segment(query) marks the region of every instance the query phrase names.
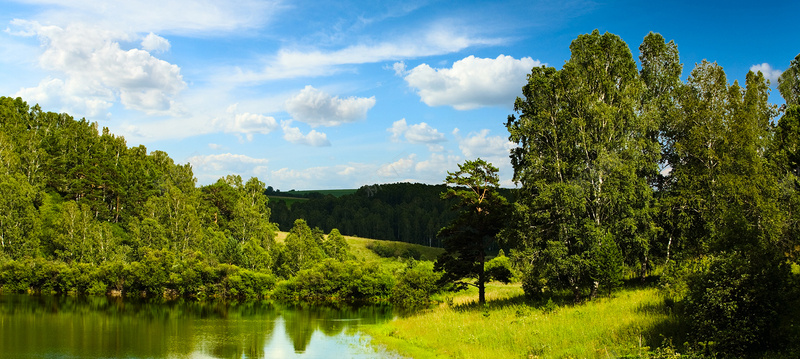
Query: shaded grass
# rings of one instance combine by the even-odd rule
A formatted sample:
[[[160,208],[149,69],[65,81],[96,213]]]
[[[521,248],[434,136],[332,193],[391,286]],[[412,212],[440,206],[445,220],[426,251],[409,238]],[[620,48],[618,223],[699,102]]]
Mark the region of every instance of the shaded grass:
[[[572,305],[567,294],[562,297],[548,298],[552,300],[549,306],[546,299],[533,301],[525,298],[519,285],[505,285],[493,283],[487,288],[487,303],[485,307],[477,305],[477,293],[465,292],[452,298],[452,304],[448,304],[383,324],[363,327],[363,331],[373,337],[373,342],[404,355],[420,358],[451,357],[455,358],[566,357],[617,357],[627,355],[639,355],[647,352],[649,346],[658,346],[662,340],[658,333],[674,331],[680,326],[678,319],[664,303],[656,288],[644,287],[620,290],[610,297],[604,297],[581,305]]]
[[[421,255],[420,260],[426,261],[434,261],[444,250],[440,248],[429,247],[421,245],[402,242],[378,240],[349,236],[344,236],[350,247],[350,252],[355,255],[358,260],[379,260],[383,259],[369,249],[367,245],[378,243],[402,249],[412,248],[418,251]]]

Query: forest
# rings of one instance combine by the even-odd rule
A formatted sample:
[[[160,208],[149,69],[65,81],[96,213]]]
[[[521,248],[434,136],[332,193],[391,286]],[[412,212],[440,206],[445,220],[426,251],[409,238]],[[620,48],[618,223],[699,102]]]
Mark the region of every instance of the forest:
[[[436,292],[476,287],[483,306],[485,285],[494,280],[520,282],[526,297],[536,301],[568,297],[572,305],[590,302],[635,282],[658,286],[663,305],[680,317],[686,341],[679,349],[696,357],[741,357],[779,351],[795,338],[800,298],[800,242],[800,54],[789,63],[776,85],[786,105],[769,104],[771,85],[762,73],[748,72],[743,83],[728,81],[725,71],[715,62],[701,61],[685,76],[676,43],[650,32],[639,47],[638,64],[627,44],[614,34],[596,32],[579,36],[570,46],[571,56],[562,68],[533,67],[506,123],[510,140],[518,145],[509,153],[518,190],[499,189],[496,167],[480,159],[466,161],[437,185],[399,184],[368,186],[338,198],[319,195],[300,202],[269,201],[263,181],[230,175],[210,185],[198,186],[189,165],[176,164],[166,153],[133,146],[94,123],[43,110],[20,99],[0,97],[0,286],[8,292],[78,293],[205,298],[262,298],[334,301],[392,301],[399,304],[425,305]],[[442,247],[444,252],[435,263],[408,259],[393,267],[354,258],[343,234]],[[278,241],[279,228],[289,233]]]
[[[295,220],[303,219],[312,227],[317,227],[327,232],[335,228],[345,235],[418,244],[435,247],[442,247],[441,241],[437,236],[438,231],[456,218],[456,213],[453,209],[455,200],[441,200],[441,194],[446,191],[446,184],[434,185],[418,183],[391,183],[361,186],[355,193],[338,196],[316,192],[306,193],[298,197],[306,200],[289,203],[281,197],[273,199],[268,188],[267,193],[270,198],[268,206],[271,212],[271,220],[281,228],[287,230],[292,227]],[[515,189],[499,188],[499,192],[512,201]],[[291,197],[293,192],[276,192],[281,196]]]

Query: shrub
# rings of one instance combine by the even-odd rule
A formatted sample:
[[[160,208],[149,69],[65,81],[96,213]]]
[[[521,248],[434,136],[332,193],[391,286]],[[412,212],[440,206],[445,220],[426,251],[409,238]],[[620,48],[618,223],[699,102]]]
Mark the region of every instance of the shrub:
[[[298,300],[332,302],[342,301],[355,302],[365,301],[370,302],[378,301],[389,296],[391,289],[394,285],[394,277],[378,265],[374,263],[364,263],[353,261],[342,262],[332,259],[327,259],[310,268],[302,270],[294,277],[279,283],[274,293],[274,297],[286,300]]]
[[[430,296],[439,290],[436,282],[440,279],[441,274],[434,271],[433,262],[416,262],[400,274],[398,281],[391,292],[391,301],[396,304],[408,307],[413,307],[425,305],[430,302]]]
[[[773,325],[777,320],[784,303],[783,293],[788,279],[788,270],[781,260],[768,255],[736,252],[710,257],[706,269],[689,276],[687,284],[688,293],[685,299],[685,310],[690,322],[691,336],[697,339],[696,345],[704,351],[715,351],[724,356],[740,357],[748,353],[767,347]]]

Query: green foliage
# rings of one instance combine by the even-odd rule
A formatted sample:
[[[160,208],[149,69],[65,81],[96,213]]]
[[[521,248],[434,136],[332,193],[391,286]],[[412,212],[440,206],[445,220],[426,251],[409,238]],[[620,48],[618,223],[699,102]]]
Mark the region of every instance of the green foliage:
[[[515,278],[513,266],[510,258],[506,257],[502,252],[497,256],[486,262],[485,267],[485,274],[488,280],[493,280],[505,283],[509,283]]]
[[[20,259],[26,257],[34,258],[40,255],[39,233],[40,229],[40,220],[34,204],[38,202],[40,197],[36,188],[29,183],[22,174],[11,175],[7,174],[0,174],[0,248],[4,254],[13,259]]]
[[[429,304],[431,295],[435,294],[439,290],[438,281],[442,273],[435,272],[434,267],[432,262],[421,262],[413,261],[409,265],[403,272],[399,274],[397,284],[391,289],[391,301],[394,303],[404,307],[420,307]]]
[[[343,261],[347,259],[351,259],[351,255],[349,253],[349,245],[340,233],[338,229],[335,228],[330,231],[322,245],[323,250],[327,257]]]
[[[668,300],[684,310],[690,331],[690,349],[699,354],[731,356],[756,355],[774,345],[776,319],[786,315],[787,262],[796,261],[798,252],[800,151],[800,113],[797,109],[797,57],[779,79],[779,88],[788,105],[776,127],[773,120],[781,112],[768,101],[770,88],[762,73],[747,73],[744,85],[729,84],[723,68],[706,60],[696,65],[685,83],[680,80],[682,70],[676,45],[657,34],[649,34],[640,47],[641,72],[637,72],[626,45],[617,36],[596,32],[578,37],[571,45],[572,56],[562,69],[534,68],[514,108],[520,117],[510,116],[507,123],[511,141],[518,144],[511,156],[517,182],[521,183],[513,224],[503,234],[516,246],[512,256],[523,272],[522,285],[527,294],[539,294],[546,290],[573,290],[576,300],[584,293],[619,286],[626,266],[644,277],[656,257],[666,262],[661,282]],[[668,357],[676,352],[667,350],[661,353]]]
[[[324,258],[325,254],[320,247],[318,242],[315,238],[312,230],[308,226],[304,220],[298,219],[293,227],[285,239],[286,250],[285,255],[287,256],[283,263],[289,267],[289,274],[297,274],[300,270],[308,268]]]
[[[778,88],[786,103],[789,106],[795,105],[800,107],[800,53],[790,62],[790,65],[781,75],[778,80]]]
[[[366,247],[382,258],[402,258],[420,260],[423,254],[418,249],[411,247],[398,245],[397,243],[388,243],[386,244],[377,242],[368,243]]]
[[[765,254],[758,256],[736,252],[712,256],[707,262],[707,267],[703,270],[692,273],[688,280],[688,294],[685,301],[685,310],[691,324],[690,336],[697,347],[701,348],[709,354],[714,353],[731,357],[741,357],[768,348],[781,312],[786,303],[785,295],[788,281],[788,270],[782,262]]]
[[[467,161],[463,164],[459,164],[459,171],[449,172],[445,180],[447,184],[457,187],[449,187],[442,195],[443,199],[453,198],[457,201],[453,208],[460,214],[455,220],[441,230],[438,235],[442,240],[445,251],[436,261],[436,269],[444,272],[440,280],[441,284],[454,284],[456,289],[465,289],[468,284],[477,286],[479,293],[479,303],[485,303],[485,284],[489,279],[485,273],[486,253],[489,247],[496,243],[496,237],[509,210],[509,206],[505,198],[498,193],[499,181],[498,168],[479,158],[474,161]],[[463,281],[463,279],[475,279],[475,284]]]
[[[541,276],[526,282],[539,282],[553,289],[572,289],[577,301],[585,288],[612,287],[617,283],[616,264],[620,263],[616,250],[630,263],[646,265],[650,239],[657,230],[652,218],[652,182],[657,172],[658,144],[653,133],[659,128],[655,116],[638,116],[646,84],[640,78],[628,46],[618,36],[596,32],[579,36],[571,45],[572,56],[561,70],[543,67],[533,69],[523,90],[523,98],[516,99],[515,110],[520,116],[509,116],[507,124],[511,141],[520,145],[511,154],[515,180],[523,185],[515,209],[514,225],[504,235],[524,249],[518,253],[528,255],[526,275]],[[658,80],[663,69],[650,69],[646,75],[651,83],[669,82]],[[653,88],[646,97],[654,102],[660,93]],[[644,61],[648,64],[661,64],[661,61]]]
[[[108,261],[100,265],[94,265],[87,263],[52,261],[39,258],[5,262],[0,265],[0,290],[7,292],[36,292],[48,294],[65,294],[69,293],[93,295],[104,295],[113,291],[119,295],[135,297],[145,296],[151,298],[181,296],[202,299],[213,297],[222,299],[229,298],[246,298],[255,299],[268,297],[275,287],[276,277],[269,273],[259,272],[225,264],[210,266],[205,263],[199,254],[186,255],[184,259],[176,259],[169,251],[148,251],[141,262]]]
[[[373,301],[382,300],[388,297],[395,282],[394,277],[378,264],[369,262],[365,263],[352,261],[340,261],[328,258],[307,269],[301,270],[296,276],[279,283],[274,293],[275,298],[286,300],[320,301],[324,302],[355,301]]]

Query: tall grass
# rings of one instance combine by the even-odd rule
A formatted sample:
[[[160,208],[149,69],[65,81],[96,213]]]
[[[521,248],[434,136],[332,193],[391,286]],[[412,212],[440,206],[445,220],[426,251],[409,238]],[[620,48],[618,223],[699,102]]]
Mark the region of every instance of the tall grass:
[[[383,324],[360,328],[372,337],[374,342],[400,354],[420,358],[450,357],[456,358],[571,357],[589,358],[612,357],[643,354],[652,346],[660,344],[662,340],[659,334],[676,332],[681,323],[654,288],[638,288],[621,290],[613,295],[578,305],[566,304],[567,296],[549,302],[524,300],[520,286],[492,285],[488,289],[488,303],[484,308],[472,302],[478,298],[470,292],[452,298],[449,304]]]

